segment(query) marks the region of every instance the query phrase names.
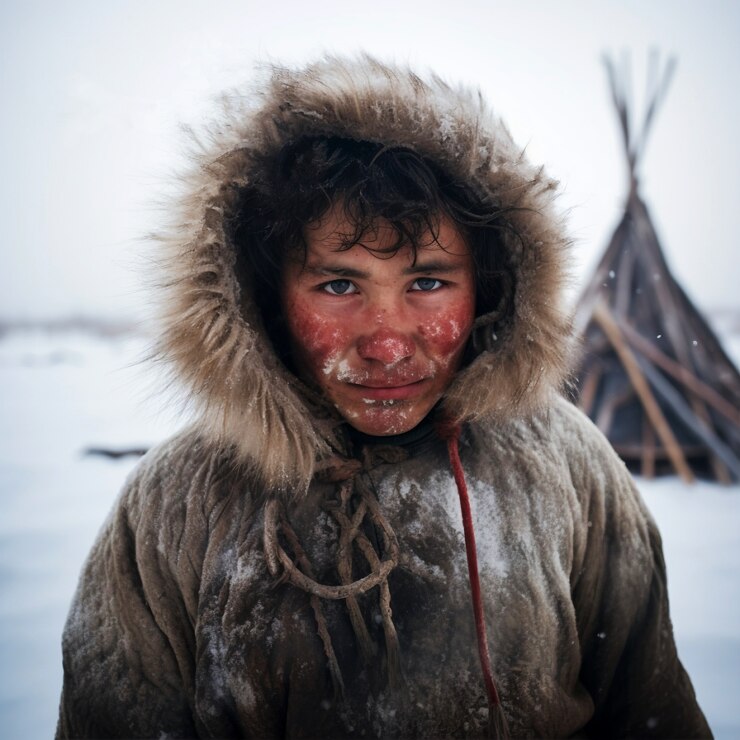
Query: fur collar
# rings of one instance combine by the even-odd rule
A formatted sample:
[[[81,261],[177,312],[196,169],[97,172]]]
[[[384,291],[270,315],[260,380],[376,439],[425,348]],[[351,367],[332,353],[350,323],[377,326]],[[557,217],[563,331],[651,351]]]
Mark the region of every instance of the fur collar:
[[[461,421],[489,417],[504,419],[545,408],[550,394],[562,384],[571,352],[570,323],[561,306],[568,243],[552,207],[556,183],[526,161],[500,119],[494,117],[476,91],[451,86],[435,76],[425,80],[406,69],[388,66],[366,56],[355,60],[327,58],[300,70],[274,66],[254,93],[225,96],[221,117],[199,142],[190,169],[183,178],[182,193],[172,209],[173,225],[156,237],[164,251],[162,330],[157,353],[169,362],[174,376],[189,389],[201,433],[218,445],[232,446],[238,459],[272,489],[304,490],[313,475],[317,459],[327,451],[329,428],[307,399],[306,389],[281,365],[264,331],[251,294],[249,275],[237,275],[235,251],[223,222],[237,189],[259,176],[260,163],[275,155],[286,143],[305,135],[327,134],[414,148],[477,190],[489,193],[505,207],[517,207],[509,216],[522,239],[504,239],[517,275],[514,313],[507,325],[491,324],[491,347],[460,371],[443,400],[443,407]]]

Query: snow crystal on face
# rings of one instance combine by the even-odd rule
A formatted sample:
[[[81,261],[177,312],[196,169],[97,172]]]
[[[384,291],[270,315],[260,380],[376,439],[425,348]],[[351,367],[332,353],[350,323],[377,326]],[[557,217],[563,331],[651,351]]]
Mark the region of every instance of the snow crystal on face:
[[[426,336],[432,339],[437,338],[443,334],[443,328],[439,322],[433,322],[425,327],[426,331]]]
[[[339,357],[340,352],[336,352],[329,356],[326,360],[323,366],[322,370],[324,375],[331,375],[334,371],[337,366],[337,364]],[[340,366],[342,363],[346,364],[346,360],[343,360]]]
[[[343,358],[337,362],[335,362],[329,370],[324,372],[330,375],[333,371],[333,376],[337,381],[361,384],[366,380],[368,376],[367,372],[355,369],[352,367],[347,359]]]

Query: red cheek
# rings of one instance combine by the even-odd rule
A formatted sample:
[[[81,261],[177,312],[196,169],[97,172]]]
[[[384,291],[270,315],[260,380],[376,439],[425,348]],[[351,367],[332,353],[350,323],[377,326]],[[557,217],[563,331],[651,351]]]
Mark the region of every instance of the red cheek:
[[[452,308],[437,316],[419,325],[419,333],[434,349],[435,354],[443,355],[453,353],[466,341],[471,329],[474,316],[472,305],[467,303]]]
[[[288,322],[291,334],[302,355],[307,359],[319,363],[342,351],[347,338],[346,333],[338,322],[330,319],[310,309],[305,303],[298,302],[290,306],[288,313]]]

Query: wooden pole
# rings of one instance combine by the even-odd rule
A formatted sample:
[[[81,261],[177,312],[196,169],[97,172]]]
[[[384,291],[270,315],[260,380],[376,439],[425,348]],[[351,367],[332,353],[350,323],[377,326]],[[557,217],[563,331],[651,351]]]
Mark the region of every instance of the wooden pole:
[[[634,398],[634,388],[628,384],[618,392],[610,390],[608,384],[605,389],[605,398],[599,407],[599,413],[595,421],[596,425],[605,436],[608,436],[612,426],[615,414],[622,406],[630,401]]]
[[[709,404],[718,412],[727,418],[735,425],[740,426],[740,409],[736,408],[712,388],[700,380],[689,370],[670,358],[646,339],[632,327],[622,322],[618,322],[619,327],[631,345],[667,373],[680,382]]]
[[[683,480],[688,483],[694,483],[694,476],[673,433],[651,391],[649,385],[642,372],[637,361],[622,335],[620,330],[608,309],[603,302],[595,307],[593,316],[608,337],[618,356],[636,392],[642,403],[644,409],[664,447],[674,468]]]
[[[691,406],[695,414],[711,431],[715,427],[706,405],[708,403],[737,426],[740,426],[740,411],[722,397],[713,389],[701,381],[687,368],[674,361],[659,350],[629,325],[614,317],[630,344],[648,359],[684,385],[687,389]],[[715,478],[722,484],[729,485],[732,479],[725,465],[715,452],[710,444],[708,458]],[[691,423],[691,429],[696,427]]]
[[[594,364],[583,382],[579,400],[579,406],[586,415],[590,415],[597,388],[602,374],[600,365]]]
[[[736,478],[740,481],[740,461],[729,446],[724,443],[692,410],[687,402],[670,382],[648,362],[644,360],[640,363],[643,372],[662,399],[685,424],[690,427],[693,433],[705,443],[707,449],[726,465]]]
[[[643,416],[643,438],[642,449],[641,472],[642,476],[649,480],[655,477],[655,433],[647,415]]]

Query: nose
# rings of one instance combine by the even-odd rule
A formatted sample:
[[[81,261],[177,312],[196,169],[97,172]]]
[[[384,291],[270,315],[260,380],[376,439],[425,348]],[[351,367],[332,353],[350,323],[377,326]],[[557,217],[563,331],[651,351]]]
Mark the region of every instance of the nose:
[[[416,350],[413,340],[408,336],[389,327],[380,327],[374,332],[359,339],[356,346],[358,354],[362,359],[377,361],[387,366],[394,365],[404,359],[412,356]]]

